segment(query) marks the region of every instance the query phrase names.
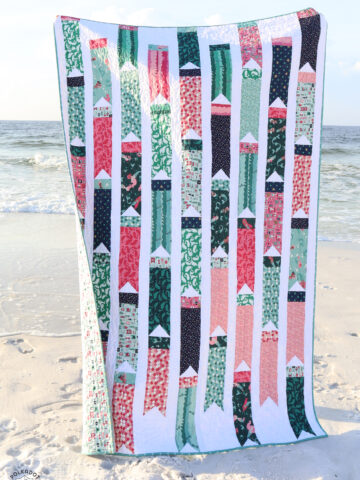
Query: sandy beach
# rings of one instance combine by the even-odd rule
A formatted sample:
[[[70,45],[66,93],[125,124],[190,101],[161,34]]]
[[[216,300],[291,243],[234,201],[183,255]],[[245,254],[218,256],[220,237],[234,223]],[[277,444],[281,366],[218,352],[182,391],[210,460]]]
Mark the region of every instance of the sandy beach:
[[[2,274],[0,280],[1,370],[0,381],[0,464],[1,478],[7,479],[17,470],[28,468],[45,479],[63,480],[108,479],[194,479],[198,480],[267,479],[286,480],[359,479],[360,411],[360,350],[359,295],[360,245],[340,242],[319,242],[318,253],[314,356],[314,399],[319,420],[329,437],[293,445],[266,447],[210,455],[127,458],[116,456],[86,456],[81,454],[82,415],[81,347],[77,261],[74,217],[66,215],[24,214],[1,214],[2,234],[0,241]],[[48,336],[49,328],[56,336]]]

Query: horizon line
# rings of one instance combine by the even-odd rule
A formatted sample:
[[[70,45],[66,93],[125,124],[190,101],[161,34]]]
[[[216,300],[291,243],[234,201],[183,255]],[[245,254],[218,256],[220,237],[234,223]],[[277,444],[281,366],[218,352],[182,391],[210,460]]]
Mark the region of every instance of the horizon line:
[[[57,120],[39,120],[19,119],[15,119],[17,120],[11,119],[0,119],[0,122],[57,122],[61,123],[62,121],[61,119]],[[360,129],[360,124],[352,124],[348,125],[340,124],[327,124],[323,123],[322,127],[359,127]]]

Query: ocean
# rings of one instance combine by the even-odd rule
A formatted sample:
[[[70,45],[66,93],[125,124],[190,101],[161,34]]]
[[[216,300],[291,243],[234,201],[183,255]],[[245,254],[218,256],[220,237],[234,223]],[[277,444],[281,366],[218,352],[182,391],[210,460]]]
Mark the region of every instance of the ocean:
[[[0,212],[20,212],[74,215],[72,190],[68,173],[61,122],[35,121],[0,121]],[[329,241],[348,241],[360,243],[360,127],[332,126],[324,126],[323,131],[320,188],[319,222],[318,231],[319,239]]]

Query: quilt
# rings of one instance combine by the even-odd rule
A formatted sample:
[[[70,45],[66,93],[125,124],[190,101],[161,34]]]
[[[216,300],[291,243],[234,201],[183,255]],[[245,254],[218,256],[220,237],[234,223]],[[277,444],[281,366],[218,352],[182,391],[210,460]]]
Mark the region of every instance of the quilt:
[[[313,398],[313,344],[318,206],[326,27],[325,17],[311,8],[266,19],[213,26],[157,27],[112,24],[58,15],[54,24],[61,109],[70,179],[73,188],[80,274],[83,401],[83,428],[82,453],[135,455],[158,454],[194,454],[296,442],[327,436],[317,419]]]

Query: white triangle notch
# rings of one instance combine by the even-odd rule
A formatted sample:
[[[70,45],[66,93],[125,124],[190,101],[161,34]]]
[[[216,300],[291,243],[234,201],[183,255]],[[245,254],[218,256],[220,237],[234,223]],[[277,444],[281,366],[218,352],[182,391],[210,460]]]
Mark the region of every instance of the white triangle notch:
[[[131,62],[127,61],[121,66],[120,71],[131,71],[136,70],[136,68]]]
[[[98,180],[102,180],[111,179],[111,178],[107,172],[103,169],[98,173],[98,174],[95,179]]]
[[[186,443],[183,448],[182,448],[180,452],[183,453],[199,453],[199,451],[197,450],[188,443]]]
[[[126,136],[126,137],[121,141],[126,143],[133,142],[139,142],[140,140],[133,132],[129,132]]]
[[[278,257],[282,256],[280,254],[274,246],[270,247],[264,255],[264,256],[271,257]]]
[[[167,258],[171,256],[169,254],[164,247],[160,245],[152,254],[151,252],[151,257],[156,257]]]
[[[107,249],[103,243],[99,243],[101,244],[94,250],[94,253],[104,253],[108,254],[110,253],[108,249]]]
[[[255,69],[259,71],[261,70],[261,69],[258,63],[252,58],[242,67],[244,68],[253,70]]]
[[[69,78],[80,77],[85,75],[78,70],[79,69],[74,68],[70,73],[68,76]]]
[[[249,131],[240,141],[242,143],[247,143],[251,144],[258,143],[256,139],[254,137]]]
[[[276,330],[276,331],[278,330],[275,326],[272,321],[269,321],[263,328],[262,330],[268,332]]]
[[[181,373],[180,378],[187,378],[194,377],[198,375],[192,367],[193,366],[189,366],[186,371],[182,374]]]
[[[226,336],[226,332],[224,331],[222,327],[218,326],[217,326],[210,336],[211,337],[213,337]]]
[[[153,180],[170,180],[170,179],[164,170],[160,170],[152,179]]]
[[[122,364],[117,367],[116,371],[118,372],[131,373],[135,373],[135,371],[131,365],[126,361],[122,363]]]
[[[309,63],[308,61],[302,68],[301,66],[300,72],[305,73],[315,73],[315,72]]]
[[[154,100],[152,103],[153,105],[155,104],[157,105],[161,105],[169,103],[168,100],[166,100],[160,93]]]
[[[302,366],[304,365],[301,361],[297,356],[293,356],[289,362],[287,364],[288,367],[298,366]]]
[[[133,455],[133,452],[128,449],[125,445],[122,445],[116,453],[126,454],[129,455]]]
[[[303,145],[310,146],[311,144],[310,142],[305,135],[302,135],[295,143],[298,145]]]
[[[180,67],[180,69],[185,69],[183,70],[188,69],[186,70],[193,69],[197,69],[201,68],[195,65],[191,62],[187,62],[184,66]]]
[[[310,434],[312,433],[306,432],[303,430],[302,430],[298,438],[298,440],[304,440],[310,438],[314,438],[314,435]]]
[[[296,292],[303,292],[306,290],[300,285],[301,284],[297,281],[290,289],[289,291]]]
[[[82,147],[86,145],[82,142],[82,141],[77,135],[71,142],[71,145],[73,146]]]
[[[228,99],[222,94],[219,94],[213,101],[212,99],[212,104],[230,105],[230,103]]]
[[[283,183],[283,181],[284,181],[276,171],[274,171],[266,181],[269,182],[279,182]]]
[[[119,291],[119,292],[124,293],[138,293],[135,289],[130,283],[131,282],[126,282],[126,283]]]
[[[255,216],[250,210],[247,206],[239,215],[238,218],[255,218]]]
[[[293,218],[308,218],[308,214],[307,216],[303,209],[298,209],[300,210],[297,210],[295,214],[294,213]]]
[[[199,293],[191,286],[187,288],[182,295],[184,297],[198,297],[199,295]]]
[[[226,258],[228,256],[221,246],[219,246],[212,255],[213,258]]]
[[[134,206],[130,206],[122,215],[123,216],[131,217],[135,217],[139,216],[138,212],[132,207]]]
[[[239,372],[250,371],[250,369],[246,362],[243,360],[238,366],[236,370],[235,371],[235,372]]]
[[[279,98],[276,98],[274,102],[270,105],[270,108],[286,108],[286,107],[282,100],[278,97]]]
[[[150,334],[149,336],[153,337],[168,338],[169,338],[169,335],[164,329],[161,325],[158,325]]]
[[[201,140],[201,138],[193,129],[189,129],[183,137],[184,140]]]
[[[183,214],[183,217],[200,217],[200,215],[198,211],[192,206],[191,206],[187,208]]]
[[[221,168],[212,178],[212,180],[229,180],[229,178],[224,172]]]
[[[101,97],[95,105],[94,108],[107,108],[111,107],[110,101],[109,103],[104,97]]]
[[[253,294],[253,292],[247,284],[244,284],[240,290],[239,290],[238,294],[240,295],[244,295]]]

